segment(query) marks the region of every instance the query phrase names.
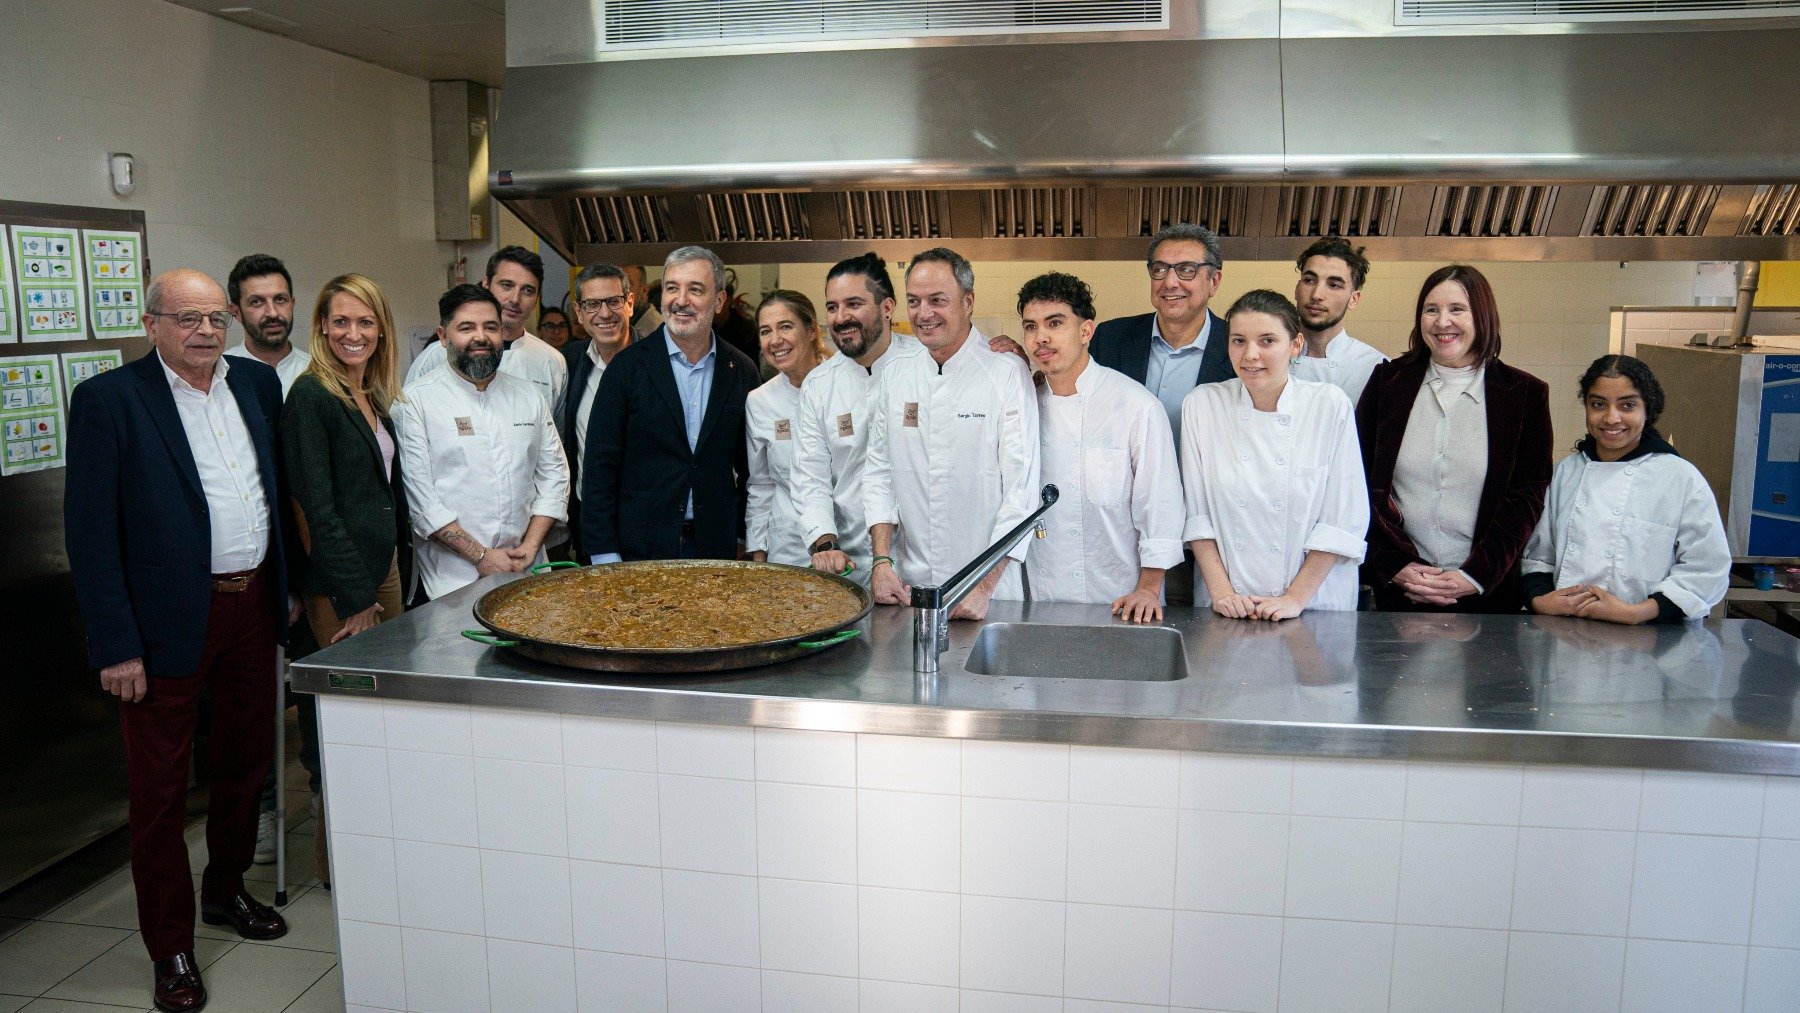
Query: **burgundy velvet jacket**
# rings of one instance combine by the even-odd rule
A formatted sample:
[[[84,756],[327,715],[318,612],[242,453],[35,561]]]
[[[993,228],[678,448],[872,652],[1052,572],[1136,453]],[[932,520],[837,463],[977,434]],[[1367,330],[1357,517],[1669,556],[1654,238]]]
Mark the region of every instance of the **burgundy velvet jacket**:
[[[1481,492],[1470,555],[1461,568],[1487,591],[1461,600],[1451,611],[1508,612],[1520,609],[1518,560],[1541,514],[1551,474],[1552,428],[1545,382],[1495,359],[1485,367],[1484,390],[1488,438],[1486,478]],[[1405,528],[1401,508],[1392,495],[1395,467],[1409,416],[1427,372],[1429,355],[1411,353],[1375,367],[1357,408],[1357,423],[1371,506],[1371,522],[1362,576],[1385,609],[1433,610],[1402,598],[1391,579],[1408,563],[1422,561]]]

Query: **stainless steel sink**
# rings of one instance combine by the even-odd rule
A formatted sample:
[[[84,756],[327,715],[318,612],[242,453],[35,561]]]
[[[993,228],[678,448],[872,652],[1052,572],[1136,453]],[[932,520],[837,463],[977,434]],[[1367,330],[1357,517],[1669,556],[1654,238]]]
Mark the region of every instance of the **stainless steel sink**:
[[[1132,681],[1175,681],[1188,675],[1182,634],[1173,628],[1157,626],[1072,626],[1032,623],[995,622],[979,631],[965,667],[969,672],[1006,677],[1121,680]]]

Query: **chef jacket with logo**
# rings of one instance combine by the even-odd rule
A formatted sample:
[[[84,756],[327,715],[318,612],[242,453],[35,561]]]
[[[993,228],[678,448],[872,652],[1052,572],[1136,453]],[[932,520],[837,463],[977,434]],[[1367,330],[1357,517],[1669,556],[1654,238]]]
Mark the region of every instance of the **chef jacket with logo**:
[[[896,523],[895,561],[899,577],[907,584],[942,584],[1028,516],[1039,505],[1038,419],[1032,384],[1022,358],[990,350],[986,336],[974,328],[963,344],[941,367],[922,345],[897,357],[883,372],[870,403],[870,434],[864,477],[864,507],[869,525]],[[1024,596],[1018,565],[1007,566],[993,597],[1017,600]],[[1008,553],[1016,563],[1024,562],[1027,538]]]
[[[894,332],[887,349],[866,368],[845,353],[831,356],[808,374],[801,388],[799,414],[795,424],[792,470],[792,496],[798,513],[803,547],[810,547],[826,534],[835,534],[839,547],[857,567],[849,576],[866,586],[870,576],[872,552],[863,501],[863,480],[870,428],[867,408],[871,392],[888,365],[900,356],[921,347],[915,338]]]
[[[1142,567],[1165,569],[1181,561],[1184,506],[1175,447],[1163,404],[1142,386],[1121,373],[1091,361],[1076,378],[1074,395],[1056,396],[1047,384],[1038,388],[1042,481],[1057,486],[1062,498],[1042,519],[1047,535],[1031,549],[1031,591],[1035,600],[1109,604],[1135,590]]]
[[[548,407],[533,384],[504,372],[495,374],[484,392],[449,368],[434,371],[405,388],[405,400],[394,404],[394,418],[418,557],[418,571],[427,595],[435,599],[477,580],[476,565],[430,536],[454,521],[488,549],[518,547],[533,515],[566,522],[570,472]]]
[[[748,457],[745,551],[766,551],[768,561],[799,566],[809,566],[811,555],[801,533],[800,522],[792,493],[792,467],[795,443],[794,439],[801,393],[786,376],[779,373],[748,394],[745,407],[745,427]]]
[[[1601,462],[1582,449],[1563,459],[1554,470],[1544,510],[1522,557],[1522,574],[1552,574],[1552,589],[1581,584],[1598,585],[1630,604],[1660,594],[1688,618],[1704,618],[1726,595],[1732,556],[1713,494],[1702,475],[1691,463],[1671,452],[1655,452],[1615,462]]]
[[[1183,404],[1181,454],[1187,518],[1184,540],[1215,540],[1236,594],[1268,597],[1284,594],[1310,551],[1323,551],[1343,557],[1330,569],[1307,608],[1322,610],[1355,610],[1358,594],[1357,566],[1365,554],[1370,512],[1352,405],[1336,386],[1289,378],[1272,413],[1257,411],[1240,379],[1196,387]],[[1196,605],[1212,603],[1202,580],[1195,579]]]

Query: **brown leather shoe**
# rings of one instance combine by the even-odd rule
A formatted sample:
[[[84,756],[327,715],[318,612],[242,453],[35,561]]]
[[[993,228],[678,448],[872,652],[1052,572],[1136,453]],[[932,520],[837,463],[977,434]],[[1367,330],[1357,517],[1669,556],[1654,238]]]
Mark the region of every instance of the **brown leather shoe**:
[[[224,903],[203,902],[201,906],[201,920],[210,925],[230,924],[242,938],[257,940],[279,939],[287,933],[288,927],[282,916],[272,908],[260,903],[246,891],[241,891]]]
[[[192,1013],[201,1009],[206,1005],[208,997],[194,954],[191,950],[154,963],[154,1004],[156,1009],[173,1013]]]

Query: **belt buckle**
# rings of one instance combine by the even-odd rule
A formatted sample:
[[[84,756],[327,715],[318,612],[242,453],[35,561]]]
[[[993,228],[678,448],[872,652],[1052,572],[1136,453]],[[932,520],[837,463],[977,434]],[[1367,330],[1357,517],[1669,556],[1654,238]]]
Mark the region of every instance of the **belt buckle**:
[[[215,591],[226,593],[243,593],[254,574],[242,574],[223,578],[214,578],[212,584]]]

